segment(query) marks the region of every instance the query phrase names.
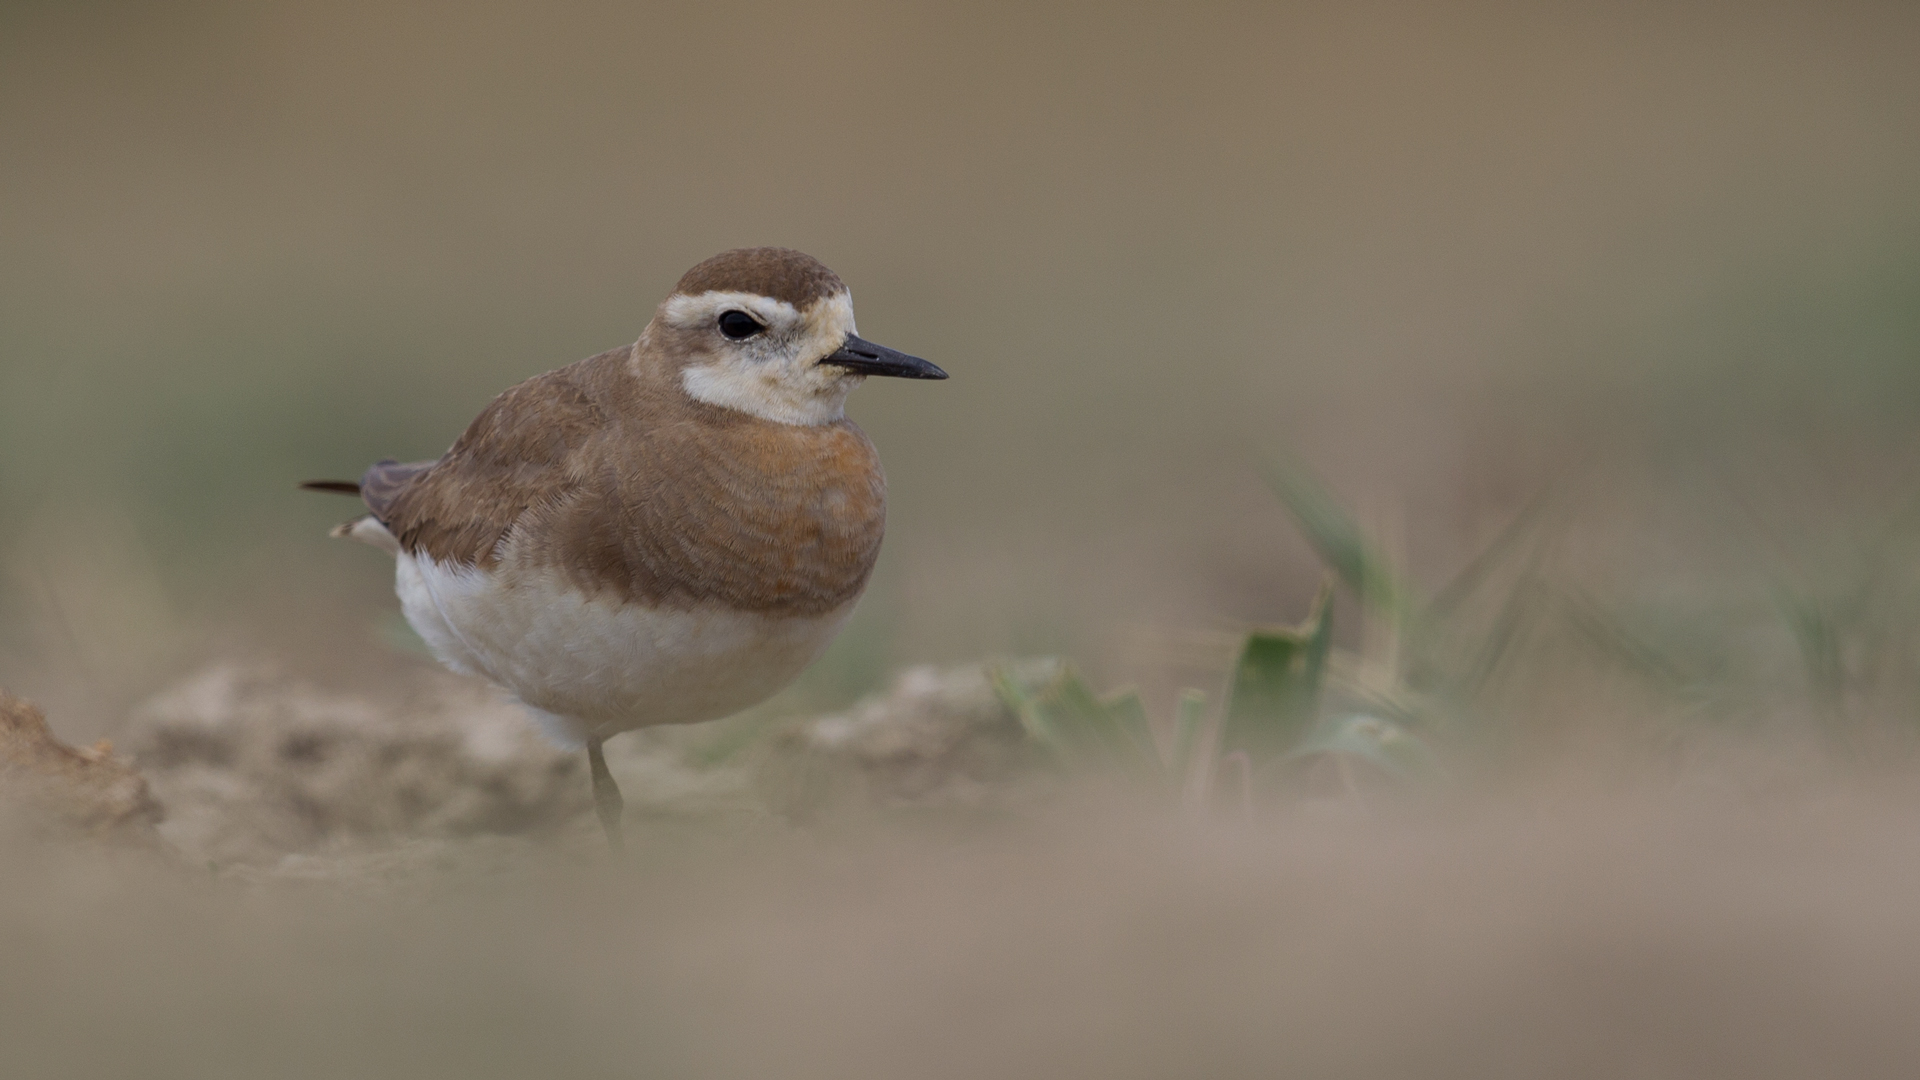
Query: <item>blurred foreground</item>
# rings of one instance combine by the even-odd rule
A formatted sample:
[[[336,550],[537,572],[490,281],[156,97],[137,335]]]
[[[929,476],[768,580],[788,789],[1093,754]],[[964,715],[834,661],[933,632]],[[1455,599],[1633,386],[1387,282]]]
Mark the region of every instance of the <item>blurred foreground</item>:
[[[1588,774],[1541,775],[1501,793],[1387,804],[1307,803],[1244,818],[1183,816],[1107,792],[1066,789],[1017,813],[847,811],[806,826],[737,804],[655,802],[630,822],[631,864],[610,861],[587,817],[545,838],[429,829],[376,846],[346,844],[260,865],[204,866],[157,852],[48,841],[8,831],[0,841],[0,1064],[8,1076],[299,1077],[677,1076],[712,1077],[1697,1077],[1909,1076],[1920,1055],[1920,923],[1920,782],[1911,774],[1843,777],[1811,757],[1745,749],[1705,753],[1661,779],[1597,785]]]
[[[259,671],[214,669],[143,706],[133,727],[154,793],[178,806],[154,840],[102,830],[97,815],[62,833],[11,801],[0,816],[0,1066],[8,1076],[291,1077],[1235,1077],[1908,1077],[1920,1055],[1920,776],[1913,768],[1840,766],[1816,748],[1771,738],[1687,739],[1658,771],[1605,772],[1564,758],[1460,790],[1289,799],[1204,811],[1041,767],[977,671],[916,672],[855,711],[795,724],[731,756],[685,733],[616,739],[613,765],[633,797],[628,860],[609,857],[591,816],[579,761],[527,743],[507,707],[454,680],[431,679],[404,702],[357,699]]]

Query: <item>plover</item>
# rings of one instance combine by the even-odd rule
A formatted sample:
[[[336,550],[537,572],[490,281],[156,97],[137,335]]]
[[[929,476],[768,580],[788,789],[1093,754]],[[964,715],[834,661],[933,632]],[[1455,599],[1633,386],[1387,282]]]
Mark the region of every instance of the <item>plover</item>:
[[[436,461],[375,463],[359,481],[312,481],[303,487],[358,494],[371,512],[333,530],[392,553],[403,614],[441,662],[458,672],[486,677],[517,697],[551,736],[588,752],[596,808],[611,845],[620,848],[622,799],[603,759],[603,740],[636,727],[714,720],[758,703],[790,683],[836,635],[866,585],[882,542],[886,484],[874,446],[844,414],[844,399],[867,375],[944,380],[940,367],[857,337],[849,290],[835,273],[808,255],[778,247],[726,251],[689,270],[635,342],[528,380],[498,396]]]

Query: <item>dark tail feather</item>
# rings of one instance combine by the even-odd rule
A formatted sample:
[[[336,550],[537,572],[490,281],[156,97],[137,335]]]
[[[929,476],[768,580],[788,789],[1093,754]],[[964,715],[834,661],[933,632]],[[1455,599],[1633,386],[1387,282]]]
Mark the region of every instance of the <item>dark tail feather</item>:
[[[299,483],[299,488],[306,490],[329,492],[356,496],[360,495],[360,486],[358,482],[330,480],[315,480]]]

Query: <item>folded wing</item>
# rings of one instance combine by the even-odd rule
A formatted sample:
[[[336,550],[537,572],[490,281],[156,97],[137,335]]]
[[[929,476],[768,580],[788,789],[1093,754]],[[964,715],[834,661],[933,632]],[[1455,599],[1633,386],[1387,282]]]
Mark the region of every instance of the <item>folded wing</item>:
[[[486,566],[497,560],[500,543],[528,510],[568,498],[582,483],[576,452],[605,429],[605,417],[583,387],[582,378],[590,366],[613,357],[611,353],[533,378],[508,390],[487,406],[444,456],[431,462],[383,462],[370,468],[360,482],[362,498],[404,551],[446,563]]]

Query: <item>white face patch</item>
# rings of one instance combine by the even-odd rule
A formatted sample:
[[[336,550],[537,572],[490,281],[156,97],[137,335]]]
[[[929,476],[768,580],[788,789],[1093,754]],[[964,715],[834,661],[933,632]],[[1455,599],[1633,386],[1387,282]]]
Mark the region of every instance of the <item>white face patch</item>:
[[[780,300],[750,293],[713,291],[691,296],[677,293],[662,305],[660,317],[676,329],[692,332],[711,342],[701,355],[683,369],[683,387],[696,400],[787,424],[820,425],[843,418],[845,396],[865,379],[855,372],[818,362],[838,349],[855,329],[850,294],[843,291],[816,301],[803,310]],[[735,342],[719,332],[718,321],[726,311],[742,311],[758,320],[767,329]]]

